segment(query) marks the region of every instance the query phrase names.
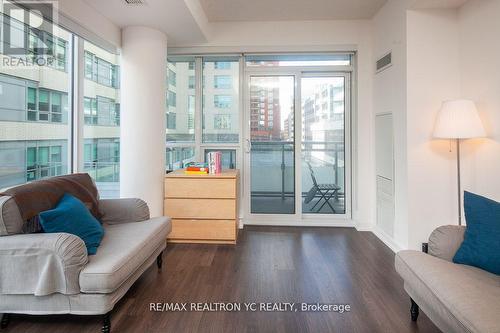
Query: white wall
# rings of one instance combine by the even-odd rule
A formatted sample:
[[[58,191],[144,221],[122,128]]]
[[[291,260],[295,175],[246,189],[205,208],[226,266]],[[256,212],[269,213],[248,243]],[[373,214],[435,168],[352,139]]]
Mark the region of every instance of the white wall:
[[[374,31],[374,54],[377,59],[389,51],[393,52],[393,67],[374,75],[374,110],[376,114],[390,112],[394,114],[395,158],[395,212],[394,233],[392,237],[379,227],[375,227],[376,234],[394,249],[409,248],[418,249],[435,227],[445,224],[454,224],[457,220],[455,150],[449,151],[449,141],[434,140],[432,134],[436,115],[443,100],[460,97],[460,83],[458,17],[456,9],[413,9],[414,1],[389,0],[373,19]]]
[[[488,135],[487,139],[468,140],[464,142],[463,185],[464,189],[489,197],[495,200],[500,201],[500,77],[500,21],[499,17],[500,9],[500,0],[469,0],[459,11],[460,65],[462,97],[475,100]]]
[[[184,45],[178,50],[185,53],[196,52],[271,52],[284,51],[288,52],[299,51],[307,52],[322,51],[351,51],[356,50],[358,54],[357,91],[357,114],[355,118],[357,125],[353,135],[354,154],[358,162],[353,175],[355,189],[353,201],[353,217],[357,226],[361,229],[371,228],[374,221],[374,185],[375,177],[373,157],[374,158],[372,98],[372,79],[373,69],[371,47],[371,25],[369,20],[348,20],[344,21],[301,21],[257,22],[234,22],[212,23],[211,38],[207,43],[194,45]]]
[[[407,15],[407,127],[408,191],[408,248],[419,249],[422,242],[426,242],[431,232],[437,227],[444,224],[456,224],[458,217],[455,147],[450,153],[448,140],[435,140],[432,136],[437,113],[443,100],[460,98],[459,52],[458,37],[458,18],[456,9],[431,9],[427,10],[408,10]]]
[[[406,70],[407,66],[406,51],[406,9],[411,1],[401,0],[389,0],[373,18],[373,65],[378,58],[392,51],[392,66],[384,71],[373,75],[373,110],[375,114],[392,113],[394,125],[394,157],[395,161],[394,176],[394,193],[395,209],[393,238],[388,234],[388,230],[380,230],[375,226],[374,230],[379,237],[383,239],[394,249],[407,247],[408,243],[407,173],[406,118]]]

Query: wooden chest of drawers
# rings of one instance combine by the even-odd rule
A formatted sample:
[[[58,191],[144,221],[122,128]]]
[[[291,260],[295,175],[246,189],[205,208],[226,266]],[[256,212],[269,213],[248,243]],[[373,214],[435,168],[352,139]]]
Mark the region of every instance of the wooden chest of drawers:
[[[168,174],[165,178],[164,214],[172,218],[172,231],[168,238],[168,242],[191,243],[205,243],[236,244],[238,228],[238,190],[239,174],[238,170],[224,170],[221,174],[213,175],[186,175],[182,169]]]

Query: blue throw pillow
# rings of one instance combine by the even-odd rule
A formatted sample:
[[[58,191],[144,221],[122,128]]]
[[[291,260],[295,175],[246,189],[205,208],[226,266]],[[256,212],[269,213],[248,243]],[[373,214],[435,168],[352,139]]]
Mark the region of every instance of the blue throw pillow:
[[[85,243],[89,255],[95,254],[104,234],[104,230],[98,220],[94,218],[83,202],[72,195],[65,193],[54,209],[39,213],[40,223],[45,233],[52,233],[63,232],[73,234],[81,238]]]
[[[467,225],[463,242],[453,258],[453,262],[460,264],[475,266],[495,274],[500,274],[500,203],[469,192],[464,192],[464,206]]]

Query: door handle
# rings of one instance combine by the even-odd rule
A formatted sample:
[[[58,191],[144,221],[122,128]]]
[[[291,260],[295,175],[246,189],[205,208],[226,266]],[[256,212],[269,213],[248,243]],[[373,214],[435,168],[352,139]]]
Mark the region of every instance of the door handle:
[[[251,143],[250,139],[246,139],[246,145],[245,149],[246,153],[250,153],[251,151],[252,144]]]

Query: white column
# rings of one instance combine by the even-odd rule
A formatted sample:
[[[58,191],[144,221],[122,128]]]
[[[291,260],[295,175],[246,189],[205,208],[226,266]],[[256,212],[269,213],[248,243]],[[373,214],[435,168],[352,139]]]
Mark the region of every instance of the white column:
[[[120,191],[121,197],[139,197],[148,203],[152,217],[163,215],[163,183],[165,168],[165,118],[166,96],[167,42],[167,36],[162,32],[151,28],[139,26],[133,26],[122,29],[121,72],[121,112],[120,179]]]

